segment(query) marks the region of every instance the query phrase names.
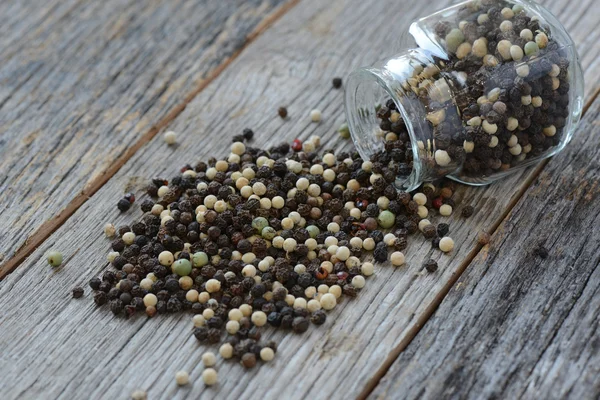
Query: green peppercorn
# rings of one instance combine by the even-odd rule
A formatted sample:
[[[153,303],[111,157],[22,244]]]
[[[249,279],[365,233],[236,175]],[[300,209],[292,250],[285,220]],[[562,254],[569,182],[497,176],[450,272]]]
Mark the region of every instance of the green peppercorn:
[[[395,215],[391,212],[387,210],[383,210],[385,211],[380,212],[378,218],[377,216],[377,221],[380,227],[387,229],[391,228],[394,225],[395,221]]]
[[[47,260],[49,264],[53,267],[57,267],[61,265],[63,261],[63,254],[57,251],[53,250],[47,254]]]
[[[198,252],[193,254],[192,259],[194,267],[202,267],[208,264],[209,259],[207,254],[203,252]]]
[[[338,132],[339,134],[342,138],[346,139],[350,138],[350,134],[349,127],[347,123],[343,123],[338,127]]]
[[[261,234],[263,229],[268,226],[269,226],[269,224],[266,218],[262,217],[258,217],[253,219],[252,223],[252,227],[259,233],[257,234]]]
[[[266,226],[266,227],[262,229],[261,235],[264,239],[268,240],[272,240],[277,234],[276,230],[273,228],[269,226]]]
[[[305,228],[311,238],[315,239],[320,233],[320,229],[316,226],[314,225],[310,225]]]
[[[192,270],[192,266],[189,260],[185,259],[178,259],[172,264],[172,268],[173,272],[180,276],[188,276]]]

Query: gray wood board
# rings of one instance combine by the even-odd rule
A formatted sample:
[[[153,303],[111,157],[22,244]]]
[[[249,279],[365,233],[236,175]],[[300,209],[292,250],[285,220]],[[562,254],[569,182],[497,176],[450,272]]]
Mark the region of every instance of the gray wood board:
[[[4,228],[0,231],[0,266],[38,230],[51,231],[51,224],[43,224],[63,210],[78,196],[82,202],[96,190],[96,183],[105,179],[105,174],[118,163],[128,150],[146,138],[148,132],[174,109],[188,101],[188,96],[244,46],[249,35],[284,4],[284,0],[218,1],[151,1],[112,0],[97,2],[57,2],[36,6],[35,2],[3,2],[1,31],[0,52],[0,206],[0,219]]]
[[[382,31],[380,26],[408,27],[408,22],[444,5],[419,2],[401,5],[391,1],[366,4],[358,0],[328,2],[303,1],[255,41],[226,70],[189,104],[185,111],[168,128],[179,132],[180,146],[167,147],[158,136],[152,140],[15,271],[0,284],[0,303],[7,310],[1,322],[8,327],[0,343],[10,349],[3,356],[8,398],[21,394],[32,395],[45,391],[51,397],[124,397],[136,388],[146,388],[152,398],[231,397],[302,398],[353,397],[362,390],[395,346],[403,340],[473,250],[476,231],[492,226],[518,194],[519,183],[527,176],[526,172],[488,188],[459,187],[456,196],[460,204],[473,204],[479,212],[465,221],[455,215],[447,219],[458,248],[446,257],[434,252],[441,268],[437,274],[422,274],[421,262],[432,256],[429,243],[413,237],[406,252],[408,265],[397,269],[382,264],[357,299],[340,304],[323,327],[313,327],[302,336],[280,334],[266,328],[264,335],[280,341],[280,349],[273,363],[247,372],[234,363],[219,361],[220,385],[207,389],[199,382],[201,353],[216,346],[199,346],[191,334],[190,314],[149,319],[141,316],[129,321],[114,318],[107,309],[95,309],[87,289],[85,299],[71,300],[69,292],[75,284],[84,284],[104,267],[108,244],[100,232],[105,222],[127,223],[141,214],[137,209],[122,215],[115,209],[115,202],[126,187],[140,187],[149,176],[174,174],[183,162],[192,162],[209,155],[226,155],[231,136],[250,126],[257,132],[255,144],[260,146],[318,134],[323,137],[323,148],[349,146],[350,142],[341,142],[334,130],[343,119],[342,93],[329,87],[332,76],[346,76],[354,68],[380,58],[394,47],[390,29]],[[42,256],[50,248],[61,249],[67,261],[58,271],[50,270]],[[190,371],[193,384],[185,388],[176,388],[173,374],[181,368]],[[320,107],[325,119],[319,124],[309,123],[308,110]],[[287,105],[291,119],[282,122],[275,113],[279,105]],[[576,40],[585,34],[572,27]],[[14,294],[27,292],[36,294],[25,298]],[[42,373],[49,370],[55,371],[57,378]],[[28,319],[19,318],[27,309]]]
[[[577,136],[563,153],[553,158],[498,230],[491,241],[471,264],[433,316],[388,372],[374,393],[373,398],[464,398],[591,399],[600,397],[600,340],[598,333],[600,310],[600,251],[597,245],[600,241],[598,196],[600,192],[599,169],[600,99],[597,99],[587,113]],[[541,245],[549,250],[549,258],[543,259],[534,252]]]

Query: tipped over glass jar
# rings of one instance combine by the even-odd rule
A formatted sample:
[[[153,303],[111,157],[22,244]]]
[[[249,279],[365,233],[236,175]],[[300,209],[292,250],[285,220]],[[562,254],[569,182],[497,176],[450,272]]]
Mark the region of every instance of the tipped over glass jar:
[[[530,0],[471,0],[438,12],[413,23],[406,38],[416,42],[413,47],[370,68],[361,68],[351,74],[346,85],[345,101],[346,113],[353,140],[363,159],[390,165],[397,173],[396,184],[399,190],[414,191],[421,183],[447,176],[464,184],[485,185],[555,154],[564,148],[571,138],[580,119],[583,105],[583,76],[574,43],[564,28],[548,10]]]

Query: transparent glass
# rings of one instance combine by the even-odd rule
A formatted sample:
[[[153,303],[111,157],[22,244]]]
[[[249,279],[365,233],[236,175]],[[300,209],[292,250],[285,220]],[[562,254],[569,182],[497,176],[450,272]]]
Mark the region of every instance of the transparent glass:
[[[408,40],[414,40],[413,47],[372,67],[359,69],[351,74],[346,85],[345,101],[346,113],[351,135],[361,157],[395,165],[397,173],[396,186],[401,190],[412,191],[422,183],[446,176],[461,182],[474,185],[486,185],[559,152],[570,140],[580,119],[583,105],[583,78],[577,53],[572,40],[564,28],[550,12],[531,0],[471,0],[443,10],[415,22],[410,26]]]

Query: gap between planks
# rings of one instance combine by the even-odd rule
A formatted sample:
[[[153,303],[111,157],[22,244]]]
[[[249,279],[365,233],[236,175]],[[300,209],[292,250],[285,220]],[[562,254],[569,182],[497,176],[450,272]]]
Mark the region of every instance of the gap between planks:
[[[92,196],[117,173],[136,152],[155,137],[162,129],[166,127],[183,112],[189,103],[213,81],[252,43],[274,23],[299,3],[301,0],[290,0],[264,19],[247,35],[245,44],[211,71],[206,78],[201,79],[197,87],[188,94],[181,103],[172,108],[170,112],[153,126],[137,141],[130,147],[109,167],[100,175],[92,181],[78,194],[56,215],[42,224],[36,231],[31,234],[15,253],[4,265],[0,266],[0,281],[13,271],[39,246],[53,233],[61,226]]]
[[[413,326],[408,330],[405,338],[398,343],[391,351],[383,363],[368,382],[363,390],[356,398],[362,400],[367,399],[391,366],[417,335],[437,309],[451,289],[484,246],[477,242],[465,259],[460,264],[455,273],[446,283],[435,297],[432,302],[417,319]],[[494,222],[489,230],[488,234],[493,235],[500,225],[505,220],[516,205],[545,168],[551,158],[547,158],[534,168],[516,194],[502,213]],[[587,112],[589,108],[600,94],[600,87],[590,97],[585,104],[582,111],[582,118]]]

